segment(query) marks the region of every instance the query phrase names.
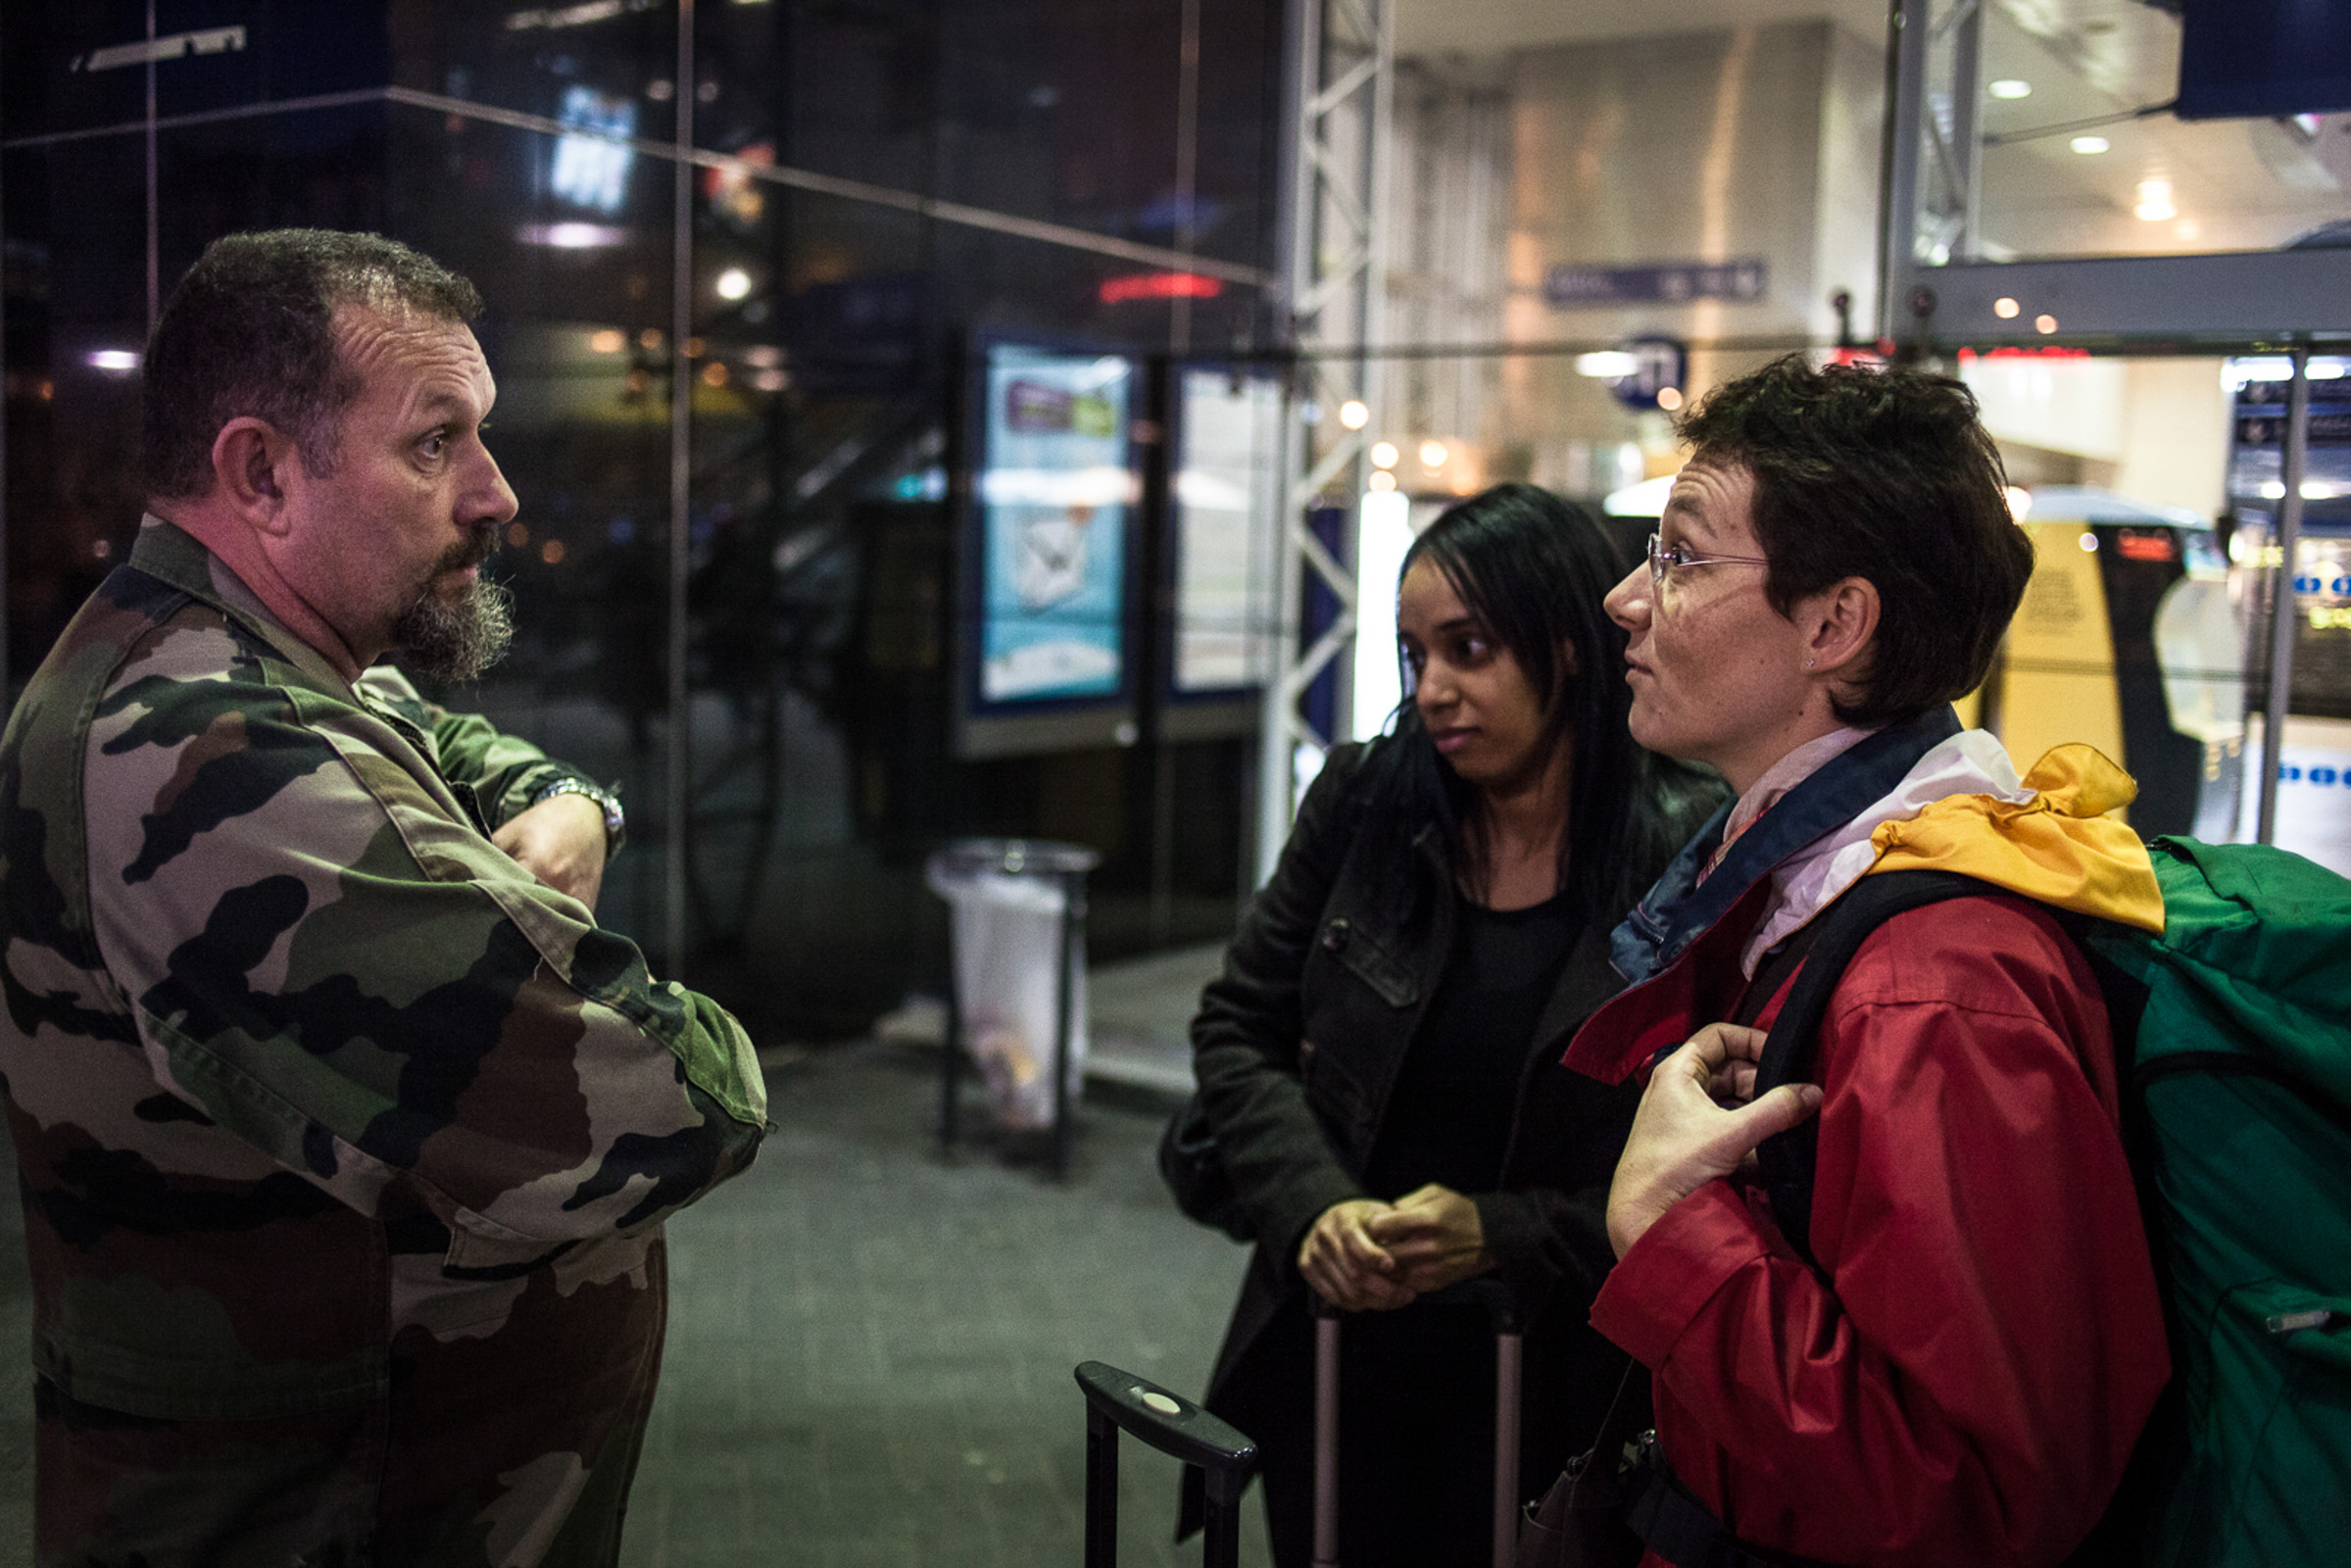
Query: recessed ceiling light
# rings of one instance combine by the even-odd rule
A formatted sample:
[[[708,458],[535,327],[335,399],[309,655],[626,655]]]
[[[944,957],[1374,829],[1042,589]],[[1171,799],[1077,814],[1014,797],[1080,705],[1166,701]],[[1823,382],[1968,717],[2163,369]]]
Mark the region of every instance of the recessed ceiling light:
[[[2094,155],[2106,153],[2110,148],[2110,143],[2107,138],[2095,135],[2082,135],[2072,138],[2070,146],[2075,153],[2082,155]]]
[[[1993,302],[1992,309],[1995,316],[2003,319],[2015,318],[2021,313],[2021,306],[2015,298],[2003,296]]]
[[[2030,82],[2015,78],[2004,78],[1991,81],[1986,88],[1987,93],[1995,99],[2010,100],[2022,99],[2030,96],[2032,89]]]

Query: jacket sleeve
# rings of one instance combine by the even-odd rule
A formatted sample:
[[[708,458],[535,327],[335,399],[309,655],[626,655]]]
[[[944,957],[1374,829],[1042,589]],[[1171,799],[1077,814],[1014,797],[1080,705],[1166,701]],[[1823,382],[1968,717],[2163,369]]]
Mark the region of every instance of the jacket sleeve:
[[[1287,1274],[1295,1268],[1296,1244],[1318,1216],[1335,1203],[1366,1195],[1336,1156],[1306,1099],[1301,984],[1310,947],[1351,838],[1347,785],[1360,761],[1360,748],[1335,749],[1306,797],[1271,880],[1253,898],[1226,956],[1223,973],[1205,988],[1192,1028],[1199,1094],[1222,1161],[1261,1245]]]
[[[1821,1031],[1823,1091],[1811,1243],[1826,1279],[1791,1253],[1759,1193],[1715,1180],[1676,1205],[1627,1251],[1594,1302],[1593,1324],[1655,1371],[1660,1440],[1680,1476],[1745,1540],[1846,1564],[2056,1564],[2101,1515],[2168,1371],[2161,1311],[2117,1120],[2108,1021],[2082,957],[2045,916],[1996,900],[1965,900],[1897,916],[1854,957]]]
[[[409,719],[432,738],[445,778],[469,786],[493,828],[499,827],[529,807],[538,793],[557,781],[575,778],[594,782],[584,771],[550,758],[532,743],[502,732],[479,714],[456,712],[426,700],[395,665],[378,664],[362,673],[359,684],[367,693]]]
[[[652,977],[633,944],[596,925],[584,906],[539,883],[478,833],[392,724],[362,706],[265,680],[250,662],[179,677],[152,662],[120,680],[100,705],[84,760],[92,921],[104,961],[131,1009],[150,1068],[166,1090],[354,1208],[373,1213],[389,1183],[412,1183],[459,1237],[453,1262],[492,1265],[538,1256],[564,1243],[643,1229],[748,1164],[764,1128],[764,1090],[750,1038],[714,1002]]]
[[[1537,1308],[1563,1290],[1576,1300],[1589,1302],[1598,1290],[1614,1255],[1605,1231],[1606,1177],[1570,1191],[1546,1187],[1470,1195],[1479,1214],[1485,1247],[1496,1274],[1520,1301]],[[1620,1128],[1610,1148],[1621,1151],[1624,1131]]]

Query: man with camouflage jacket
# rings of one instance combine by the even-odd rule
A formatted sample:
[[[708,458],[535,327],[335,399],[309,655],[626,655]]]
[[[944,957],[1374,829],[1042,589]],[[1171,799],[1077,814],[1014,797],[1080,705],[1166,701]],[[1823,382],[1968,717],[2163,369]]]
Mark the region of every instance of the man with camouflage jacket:
[[[0,1062],[24,1197],[35,1304],[36,1553],[41,1564],[610,1564],[655,1386],[666,1304],[662,1218],[749,1164],[765,1124],[763,1087],[748,1037],[716,1004],[650,976],[636,948],[594,923],[610,803],[532,748],[424,703],[381,656],[440,677],[469,677],[504,648],[504,600],[476,571],[516,504],[479,436],[496,388],[466,323],[480,306],[470,284],[380,237],[283,231],[217,242],[173,294],[147,358],[149,513],[130,560],[92,595],[27,687],[0,743],[0,895],[8,923]]]

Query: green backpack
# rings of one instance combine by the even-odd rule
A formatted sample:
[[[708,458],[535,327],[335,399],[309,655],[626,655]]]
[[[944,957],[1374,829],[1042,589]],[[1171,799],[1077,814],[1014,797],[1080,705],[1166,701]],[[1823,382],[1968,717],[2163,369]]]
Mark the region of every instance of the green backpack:
[[[2161,837],[2149,845],[2168,918],[2163,937],[2066,915],[2105,990],[2125,1081],[2126,1130],[2165,1297],[2175,1377],[2108,1520],[2075,1560],[2144,1562],[2154,1568],[2288,1568],[2351,1562],[2351,881],[2285,851]],[[1867,876],[1821,917],[1766,1047],[1754,1092],[1812,1077],[1818,1022],[1854,949],[1888,915],[1926,903],[2003,890],[1950,872],[1913,871]],[[1809,1123],[1758,1151],[1776,1218],[1807,1257],[1813,1156]]]

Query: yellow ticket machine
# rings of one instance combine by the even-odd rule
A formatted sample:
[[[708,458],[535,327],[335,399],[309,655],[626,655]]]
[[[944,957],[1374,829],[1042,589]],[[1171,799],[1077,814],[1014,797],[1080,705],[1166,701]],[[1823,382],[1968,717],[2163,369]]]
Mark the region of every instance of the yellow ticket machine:
[[[2088,486],[2045,486],[2033,491],[2023,525],[2035,546],[2035,567],[1980,704],[1979,721],[1996,731],[2022,770],[2054,745],[2084,741],[2123,764],[2140,784],[2127,818],[2144,834],[2217,829],[2208,836],[2227,838],[2234,820],[2244,710],[2244,643],[2240,620],[2229,602],[2227,564],[2209,519],[2184,510],[2152,506]]]

